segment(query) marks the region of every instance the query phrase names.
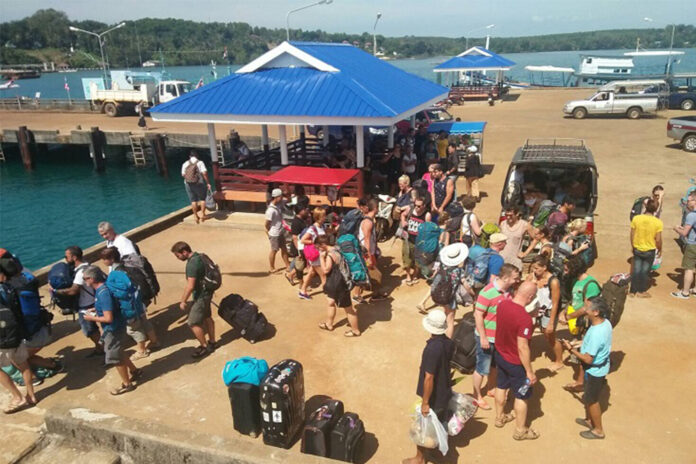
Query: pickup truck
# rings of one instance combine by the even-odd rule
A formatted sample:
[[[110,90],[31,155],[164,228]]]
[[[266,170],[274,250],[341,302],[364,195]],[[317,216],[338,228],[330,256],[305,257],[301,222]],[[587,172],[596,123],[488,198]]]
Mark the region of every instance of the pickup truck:
[[[658,109],[658,95],[638,94],[624,94],[611,91],[600,91],[587,100],[581,100],[571,101],[565,104],[563,110],[565,114],[571,115],[576,119],[583,119],[589,114],[624,114],[631,119],[638,119],[643,115],[647,113],[655,113]]]
[[[670,118],[667,124],[667,136],[680,142],[684,150],[688,152],[696,152],[696,116],[685,116],[687,117]]]

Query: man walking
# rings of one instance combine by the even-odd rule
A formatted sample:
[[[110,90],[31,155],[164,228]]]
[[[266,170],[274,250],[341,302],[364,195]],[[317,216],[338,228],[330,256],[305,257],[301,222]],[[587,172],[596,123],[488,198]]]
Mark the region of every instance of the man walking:
[[[508,292],[520,282],[520,270],[513,265],[504,263],[499,272],[499,276],[493,278],[480,292],[476,301],[474,315],[476,327],[475,331],[476,349],[476,366],[472,377],[473,381],[474,395],[479,407],[484,410],[490,410],[491,406],[487,402],[482,393],[483,380],[488,376],[488,396],[494,397],[496,374],[495,366],[492,362],[495,349],[497,306],[503,299],[508,297]]]
[[[686,243],[681,265],[684,270],[683,279],[683,284],[681,289],[671,293],[672,296],[682,299],[688,299],[690,294],[696,295],[696,289],[691,289],[694,279],[696,268],[696,191],[687,198],[687,208],[689,211],[685,218],[683,225],[673,228],[679,235],[684,238]]]
[[[454,342],[445,335],[447,324],[445,313],[439,309],[431,310],[422,320],[423,326],[431,335],[423,351],[416,394],[422,398],[421,413],[426,417],[432,408],[439,420],[443,422],[447,420],[446,414],[447,406],[452,395],[452,389],[450,383],[450,361],[454,352]],[[409,459],[403,460],[401,464],[422,464],[426,463],[423,448],[417,446],[416,455]]]
[[[532,395],[532,385],[536,383],[537,379],[532,368],[529,341],[532,337],[534,326],[532,318],[524,308],[532,302],[537,292],[537,286],[533,282],[527,281],[520,285],[513,298],[501,301],[498,306],[497,311],[496,343],[495,360],[498,369],[497,384],[495,395],[496,413],[495,426],[501,428],[508,422],[515,421],[516,427],[513,436],[515,440],[531,440],[539,438],[540,434],[535,430],[527,427],[527,401]],[[513,390],[514,399],[514,413],[503,413],[509,388]]]
[[[179,306],[182,311],[186,311],[189,297],[193,294],[193,301],[190,307],[187,322],[200,346],[191,354],[195,358],[201,358],[210,354],[215,350],[215,329],[211,311],[212,293],[207,290],[203,284],[205,273],[205,267],[201,256],[198,252],[193,252],[186,242],[181,241],[174,244],[171,249],[176,258],[182,261],[186,261],[186,278],[187,284],[182,295]]]
[[[379,291],[382,280],[382,274],[378,267],[378,263],[379,251],[377,245],[375,222],[375,218],[378,210],[378,203],[376,199],[370,198],[367,202],[367,210],[361,222],[358,232],[358,239],[365,257],[365,261],[367,266],[371,283],[372,293],[369,301],[375,301],[385,299],[387,295]],[[357,303],[365,303],[362,293],[362,287],[357,287],[356,294],[352,299]]]
[[[122,262],[126,264],[138,267],[142,269],[144,267],[144,263],[132,241],[123,235],[116,233],[112,224],[104,221],[98,224],[98,232],[106,241],[106,247],[115,247],[118,249]]]
[[[663,225],[662,221],[654,216],[657,209],[657,201],[651,199],[647,201],[645,206],[646,210],[645,214],[636,215],[631,221],[631,230],[630,237],[633,250],[633,262],[632,266],[630,295],[646,298],[652,296],[647,292],[650,286],[650,274],[652,266],[656,256],[661,256],[662,250],[662,235]]]
[[[606,377],[610,369],[610,356],[612,341],[612,327],[609,321],[611,310],[607,302],[601,297],[594,297],[589,299],[586,311],[590,326],[585,335],[580,351],[573,347],[567,339],[562,341],[563,347],[579,359],[585,367],[585,376],[583,400],[585,407],[585,418],[577,418],[575,422],[590,429],[580,432],[580,436],[587,439],[605,439],[602,423],[602,413],[599,401],[599,396],[606,383]]]
[[[193,214],[197,224],[207,219],[206,214],[205,200],[207,192],[211,187],[206,168],[204,163],[197,158],[197,154],[195,150],[191,150],[189,154],[189,159],[183,163],[181,170],[181,175],[184,179],[186,192],[190,200]],[[201,213],[200,218],[198,212],[200,208]]]
[[[276,271],[275,266],[275,257],[280,249],[281,256],[286,266],[286,269],[289,269],[290,263],[288,258],[282,221],[281,203],[283,200],[283,193],[281,189],[275,187],[271,193],[272,198],[265,213],[265,227],[271,248],[269,255],[269,273],[272,274]]]
[[[435,218],[447,210],[450,217],[456,217],[462,214],[463,210],[459,205],[455,205],[453,201],[455,193],[455,182],[451,177],[447,177],[444,172],[441,164],[433,164],[428,168],[433,181],[433,185],[431,193],[431,212]]]

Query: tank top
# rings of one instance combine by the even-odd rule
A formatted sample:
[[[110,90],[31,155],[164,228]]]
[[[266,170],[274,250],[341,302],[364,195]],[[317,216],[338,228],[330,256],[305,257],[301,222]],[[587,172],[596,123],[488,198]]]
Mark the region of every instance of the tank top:
[[[418,228],[421,224],[425,222],[425,217],[428,211],[424,209],[424,211],[421,215],[417,215],[413,213],[409,215],[407,223],[407,227],[408,239],[410,242],[415,243],[418,233]]]
[[[441,180],[433,181],[433,189],[436,207],[440,207],[444,201],[446,197],[446,190],[447,182],[448,178],[444,176]]]
[[[374,225],[374,220],[366,216],[363,220],[370,220],[373,224],[370,243],[371,245],[368,251],[369,255],[376,255],[376,231]],[[362,247],[365,248],[365,238],[364,233],[362,227],[362,221],[359,228],[359,235],[358,239]]]

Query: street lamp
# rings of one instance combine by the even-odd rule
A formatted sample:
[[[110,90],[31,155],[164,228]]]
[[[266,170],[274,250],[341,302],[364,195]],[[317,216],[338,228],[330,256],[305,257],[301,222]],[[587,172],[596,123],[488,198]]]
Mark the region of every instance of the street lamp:
[[[666,71],[665,75],[666,73],[667,77],[669,75],[671,71],[673,46],[674,42],[675,30],[676,24],[672,24],[672,31],[669,52],[667,64]],[[647,22],[654,22],[653,18],[648,17],[644,17],[643,20]]]
[[[382,15],[382,14],[378,12],[376,16],[376,18],[373,29],[373,56],[376,56],[377,50],[376,30],[377,24]]]
[[[466,37],[465,48],[468,49],[468,43],[469,35],[474,32],[485,29],[491,29],[495,27],[495,24],[491,24],[489,25],[484,27],[480,27],[469,31],[468,33],[467,31]],[[489,35],[487,35],[486,48],[488,48],[489,40]]]
[[[99,42],[101,56],[102,66],[104,78],[104,83],[106,87],[107,81],[106,67],[103,48],[103,36],[112,31],[121,28],[127,24],[123,22],[101,33],[97,33],[78,28],[73,26],[69,26],[69,30],[75,32],[80,32],[92,35],[97,37]]]
[[[286,15],[286,31],[287,41],[290,41],[289,17],[293,13],[309,8],[315,6],[325,4],[331,4],[334,0],[320,0],[320,1],[298,8],[288,11]]]

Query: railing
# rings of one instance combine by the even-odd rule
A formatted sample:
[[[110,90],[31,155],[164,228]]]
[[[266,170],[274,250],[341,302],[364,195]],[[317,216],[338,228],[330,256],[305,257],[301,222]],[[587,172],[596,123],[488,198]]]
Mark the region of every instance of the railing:
[[[496,85],[483,85],[481,86],[459,86],[451,88],[448,97],[452,102],[460,102],[469,98],[485,98],[491,93],[494,99],[500,97],[500,88]]]
[[[0,99],[0,110],[19,111],[54,111],[59,110],[64,111],[87,112],[100,112],[101,108],[88,100],[47,99],[37,99],[25,97],[17,97],[15,98],[4,98]]]

